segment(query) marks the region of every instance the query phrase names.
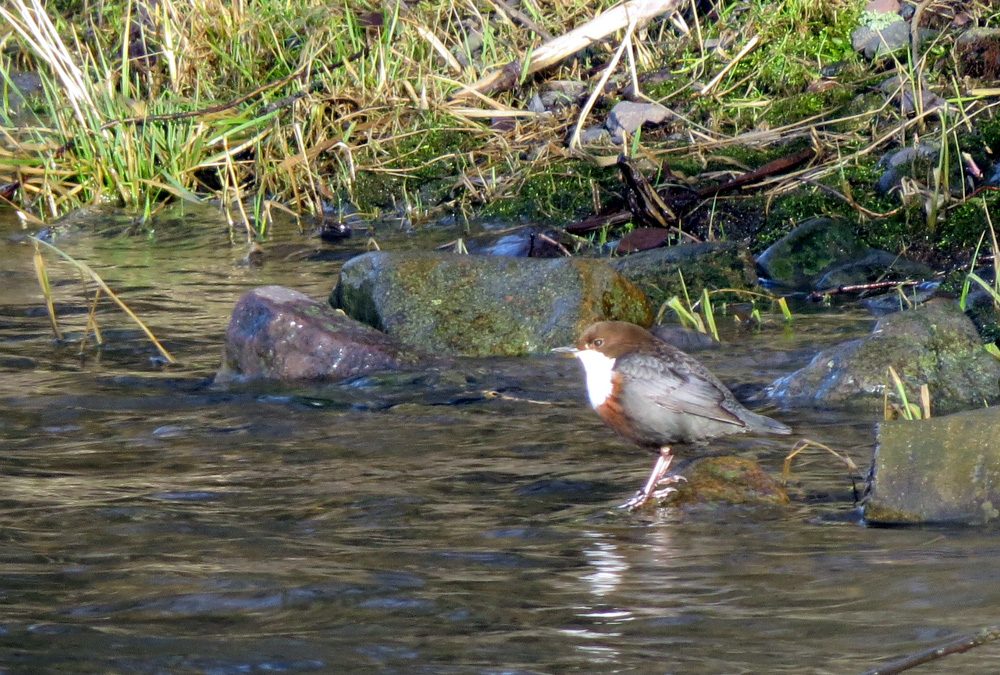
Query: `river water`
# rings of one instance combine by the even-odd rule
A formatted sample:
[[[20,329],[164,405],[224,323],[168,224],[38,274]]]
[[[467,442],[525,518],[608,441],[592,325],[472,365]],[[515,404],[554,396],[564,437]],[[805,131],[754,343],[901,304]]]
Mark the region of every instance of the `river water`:
[[[587,407],[578,363],[553,356],[460,362],[454,370],[376,377],[334,386],[219,389],[211,385],[229,312],[242,291],[275,282],[321,298],[329,293],[342,260],[365,249],[365,233],[339,244],[324,244],[280,222],[264,266],[247,266],[217,210],[180,206],[157,218],[153,235],[124,234],[127,218],[96,211],[58,235],[56,245],[98,270],[180,361],[165,368],[140,332],[110,305],[101,305],[102,349],[53,341],[32,266],[32,250],[10,213],[0,213],[0,473],[0,669],[4,672],[331,672],[470,673],[655,672],[698,673],[852,673],[999,621],[1000,540],[976,529],[875,529],[858,523],[849,475],[825,454],[809,453],[793,465],[793,504],[785,509],[707,508],[627,514],[616,508],[643,482],[653,459],[613,436]],[[819,346],[867,332],[871,322],[862,316],[802,315],[790,330],[772,326],[757,336],[731,332],[725,348],[698,356],[729,384],[758,386],[803,364]],[[868,467],[875,419],[836,411],[777,410],[771,414],[796,428],[793,439],[720,439],[717,449],[752,455],[777,474],[794,438],[809,437],[836,447]],[[85,299],[77,273],[47,256],[66,332],[77,339],[84,326]],[[997,672],[1000,648],[988,646],[934,663],[927,672]],[[453,236],[446,232],[411,236],[390,223],[373,232],[382,248],[418,246]]]

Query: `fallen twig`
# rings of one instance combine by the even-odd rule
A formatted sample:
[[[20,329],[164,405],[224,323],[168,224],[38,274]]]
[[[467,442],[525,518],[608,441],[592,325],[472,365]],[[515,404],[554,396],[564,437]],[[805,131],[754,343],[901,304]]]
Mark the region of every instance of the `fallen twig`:
[[[919,280],[905,280],[903,281],[881,281],[862,284],[846,285],[813,291],[807,298],[812,301],[819,301],[828,296],[855,293],[860,293],[890,289],[900,287],[905,287],[916,286],[924,282]]]
[[[520,62],[514,61],[456,93],[452,99],[461,99],[477,94],[491,94],[513,88],[522,76],[527,76],[546,69],[555,64],[634,22],[637,27],[641,27],[657,16],[678,10],[683,0],[627,0],[582,25],[540,46],[531,53],[529,62],[523,69]]]
[[[894,675],[932,661],[954,654],[963,653],[981,645],[1000,639],[1000,626],[989,626],[981,629],[976,633],[960,637],[896,660],[870,670],[866,671],[865,675]]]
[[[792,460],[803,451],[809,448],[816,448],[824,450],[831,454],[845,464],[852,473],[852,478],[859,476],[860,472],[859,468],[853,460],[845,454],[839,453],[829,446],[819,442],[808,439],[802,439],[796,443],[792,450],[786,457],[783,464],[782,477],[782,481],[787,484],[790,477]]]

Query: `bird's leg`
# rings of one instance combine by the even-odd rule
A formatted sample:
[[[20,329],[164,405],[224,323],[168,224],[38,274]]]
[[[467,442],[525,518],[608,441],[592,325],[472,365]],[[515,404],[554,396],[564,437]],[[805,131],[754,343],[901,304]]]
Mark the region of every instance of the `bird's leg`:
[[[641,507],[652,497],[659,499],[665,497],[676,489],[669,486],[655,493],[652,490],[664,483],[672,483],[684,480],[681,476],[666,476],[673,461],[673,456],[669,446],[665,446],[661,449],[652,471],[644,487],[631,499],[621,506],[633,512]]]

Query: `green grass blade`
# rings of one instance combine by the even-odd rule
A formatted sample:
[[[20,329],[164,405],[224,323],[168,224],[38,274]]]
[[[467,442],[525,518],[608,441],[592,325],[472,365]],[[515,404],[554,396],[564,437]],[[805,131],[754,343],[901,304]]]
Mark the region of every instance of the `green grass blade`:
[[[714,316],[714,311],[711,302],[708,290],[703,288],[701,301],[702,307],[702,311],[708,331],[717,342],[721,342]]]
[[[888,370],[889,374],[893,381],[896,392],[901,402],[901,409],[904,418],[908,420],[920,419],[920,408],[909,402],[905,389],[901,379],[895,369],[889,365]]]

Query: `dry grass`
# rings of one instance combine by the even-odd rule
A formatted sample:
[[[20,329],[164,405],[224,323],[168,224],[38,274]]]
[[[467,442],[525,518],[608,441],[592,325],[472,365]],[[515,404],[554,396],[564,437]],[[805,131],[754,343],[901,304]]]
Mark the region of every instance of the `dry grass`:
[[[233,223],[252,239],[265,233],[269,204],[281,203],[298,212],[318,215],[345,202],[408,213],[414,222],[445,210],[465,210],[518,196],[534,178],[575,171],[579,165],[605,166],[623,147],[579,148],[564,140],[602,115],[574,105],[543,115],[527,112],[527,101],[549,78],[585,82],[595,107],[604,106],[604,85],[616,93],[631,82],[638,97],[667,104],[675,114],[672,137],[650,135],[626,140],[625,149],[646,159],[708,167],[738,148],[767,148],[795,142],[814,144],[822,160],[766,183],[774,199],[805,184],[824,185],[867,219],[884,214],[854,196],[843,175],[892,145],[906,145],[917,134],[954,146],[953,159],[963,154],[957,135],[995,113],[995,98],[954,97],[951,115],[923,109],[908,117],[891,100],[856,111],[851,95],[809,94],[806,87],[821,79],[819,69],[835,59],[855,60],[847,38],[862,3],[797,0],[784,3],[717,3],[709,16],[684,11],[637,31],[634,26],[596,44],[509,92],[453,97],[484,76],[540,47],[547,35],[561,35],[614,3],[456,0],[438,3],[231,2],[220,0],[104,2],[47,25],[38,0],[12,0],[0,13],[3,49],[0,68],[6,80],[16,66],[38,71],[44,77],[38,122],[7,131],[0,145],[0,180],[22,182],[22,208],[49,219],[83,204],[108,198],[150,214],[163,199],[215,195],[234,202]],[[939,89],[947,83],[946,37],[926,45],[915,44],[898,64],[901,91],[917,91],[929,80]],[[923,202],[930,223],[956,202],[947,183],[915,185],[906,198]],[[855,67],[835,87],[870,86],[871,73]],[[664,84],[650,85],[642,75],[665,67],[672,72]],[[804,97],[801,109],[777,115],[791,95]]]

